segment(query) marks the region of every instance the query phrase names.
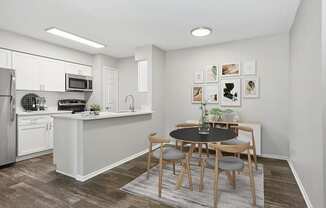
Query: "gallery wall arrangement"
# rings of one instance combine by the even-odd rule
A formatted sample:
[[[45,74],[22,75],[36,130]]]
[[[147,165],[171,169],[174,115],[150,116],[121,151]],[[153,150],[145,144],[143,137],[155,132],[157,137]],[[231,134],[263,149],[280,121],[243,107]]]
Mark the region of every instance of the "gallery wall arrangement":
[[[226,107],[240,107],[242,98],[246,99],[249,98],[259,98],[259,79],[257,76],[256,61],[247,61],[239,63],[227,63],[219,65],[213,65],[204,70],[195,72],[194,77],[192,89],[192,103],[195,104],[205,102],[208,104],[219,104]]]

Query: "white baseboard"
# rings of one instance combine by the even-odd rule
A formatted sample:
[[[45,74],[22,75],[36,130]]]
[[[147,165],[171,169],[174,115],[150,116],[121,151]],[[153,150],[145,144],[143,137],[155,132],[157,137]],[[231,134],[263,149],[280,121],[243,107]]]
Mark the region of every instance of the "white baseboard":
[[[272,154],[264,154],[260,155],[256,155],[259,157],[268,158],[273,159],[286,160],[286,162],[289,158],[287,156]]]
[[[57,171],[57,172],[74,178],[79,181],[84,182],[98,175],[116,167],[122,165],[122,164],[132,160],[142,155],[146,154],[149,150],[150,149],[145,149],[145,150],[138,153],[132,155],[117,162],[100,169],[86,175],[82,176],[83,175],[72,176],[68,174],[66,174],[62,172]],[[154,146],[153,145],[153,149],[155,149],[159,147],[160,146],[159,144]]]
[[[16,162],[19,162],[25,160],[31,159],[36,157],[40,157],[41,156],[53,153],[52,149],[50,150],[46,150],[41,152],[35,153],[30,154],[22,156],[18,156],[16,159]]]
[[[302,194],[308,208],[313,208],[313,206],[306,191],[305,190],[305,189],[301,180],[297,172],[296,171],[292,160],[289,159],[287,160],[293,174],[297,183]]]

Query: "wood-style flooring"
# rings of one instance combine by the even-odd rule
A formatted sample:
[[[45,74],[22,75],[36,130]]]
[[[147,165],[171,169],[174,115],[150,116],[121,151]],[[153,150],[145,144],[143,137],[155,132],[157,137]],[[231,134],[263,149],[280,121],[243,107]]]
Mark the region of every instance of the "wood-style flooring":
[[[126,208],[167,208],[168,206],[152,200],[142,197],[134,196],[121,191],[118,189],[146,171],[146,157],[142,156],[98,176],[84,183],[79,182],[55,172],[55,168],[52,164],[52,155],[47,155],[41,157],[19,162],[14,165],[0,169],[0,208],[63,208],[67,207],[76,208],[109,208],[113,207]],[[306,207],[305,203],[289,167],[286,161],[259,158],[259,162],[264,165],[265,208],[302,208]]]

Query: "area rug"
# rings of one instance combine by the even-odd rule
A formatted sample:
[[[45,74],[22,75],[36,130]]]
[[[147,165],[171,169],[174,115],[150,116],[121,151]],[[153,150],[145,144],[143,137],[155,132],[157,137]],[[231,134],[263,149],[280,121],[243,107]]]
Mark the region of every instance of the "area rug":
[[[162,196],[160,199],[158,196],[158,184],[159,166],[156,166],[150,170],[150,178],[146,180],[146,172],[121,188],[121,190],[135,195],[142,196],[155,200],[176,208],[200,208],[213,207],[213,170],[206,168],[205,171],[204,188],[203,192],[199,192],[199,183],[200,169],[198,165],[191,165],[193,185],[194,190],[191,192],[188,188],[188,178],[184,176],[184,182],[180,190],[176,190],[176,181],[177,177],[173,172],[172,166],[167,165],[164,169]],[[223,172],[219,177],[219,183],[218,206],[220,208],[252,208],[252,201],[250,189],[250,185],[247,166],[246,166],[245,171],[237,174],[236,185],[236,189],[232,188],[228,181],[227,177]],[[258,170],[254,170],[254,174],[255,178],[257,207],[264,207],[264,182],[263,165],[258,163]],[[177,176],[178,174],[182,168],[178,164],[177,169]]]

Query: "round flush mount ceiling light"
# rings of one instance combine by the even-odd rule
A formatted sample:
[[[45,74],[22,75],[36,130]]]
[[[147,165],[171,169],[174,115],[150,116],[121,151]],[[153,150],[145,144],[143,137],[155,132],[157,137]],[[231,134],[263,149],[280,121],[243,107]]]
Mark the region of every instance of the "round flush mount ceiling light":
[[[208,27],[199,27],[195,28],[191,30],[191,34],[196,37],[202,37],[210,35],[212,33],[212,29]]]

